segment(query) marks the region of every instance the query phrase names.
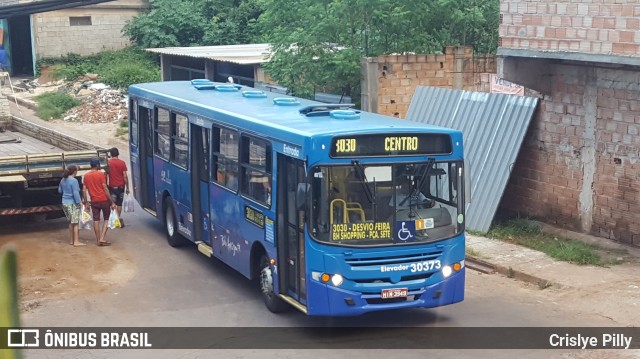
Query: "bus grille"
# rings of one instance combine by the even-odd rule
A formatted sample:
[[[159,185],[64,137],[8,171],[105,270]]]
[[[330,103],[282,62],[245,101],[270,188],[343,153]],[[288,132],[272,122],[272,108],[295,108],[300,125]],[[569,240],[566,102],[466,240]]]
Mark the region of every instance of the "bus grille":
[[[346,263],[353,267],[372,266],[387,265],[404,264],[423,261],[436,259],[443,254],[441,250],[436,252],[420,253],[405,255],[367,258],[349,258],[345,260]]]
[[[412,296],[409,296],[405,298],[393,298],[389,299],[375,298],[367,298],[366,300],[367,304],[382,304],[399,303],[417,300],[420,299],[420,295],[416,295]]]
[[[401,282],[409,281],[422,280],[428,279],[432,274],[433,276],[434,272],[429,272],[431,273],[422,273],[414,275],[404,276],[401,277]],[[374,278],[372,279],[353,279],[354,282],[359,283],[390,283],[390,282],[389,278]]]

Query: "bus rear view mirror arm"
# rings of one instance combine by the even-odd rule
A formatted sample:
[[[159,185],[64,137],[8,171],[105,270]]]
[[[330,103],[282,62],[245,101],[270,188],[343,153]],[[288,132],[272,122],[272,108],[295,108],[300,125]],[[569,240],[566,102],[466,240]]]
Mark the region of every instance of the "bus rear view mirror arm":
[[[298,210],[301,210],[306,206],[308,193],[310,189],[310,184],[306,183],[299,183],[297,187],[296,200],[296,206]]]
[[[472,196],[471,191],[472,183],[471,172],[469,164],[466,160],[464,166],[464,177],[463,177],[465,188],[465,210],[471,204]]]

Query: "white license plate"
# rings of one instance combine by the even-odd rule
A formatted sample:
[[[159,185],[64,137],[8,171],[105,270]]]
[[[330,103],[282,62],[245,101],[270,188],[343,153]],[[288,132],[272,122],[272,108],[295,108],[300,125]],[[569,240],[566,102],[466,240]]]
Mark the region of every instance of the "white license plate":
[[[381,298],[383,299],[400,298],[407,297],[408,293],[408,289],[406,288],[398,288],[394,289],[383,289],[381,293]]]

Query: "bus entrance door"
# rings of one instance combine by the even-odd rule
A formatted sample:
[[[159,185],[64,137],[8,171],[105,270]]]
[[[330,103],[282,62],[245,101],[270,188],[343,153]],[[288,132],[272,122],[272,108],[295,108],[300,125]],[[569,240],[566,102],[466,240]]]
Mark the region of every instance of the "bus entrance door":
[[[141,143],[139,149],[140,153],[139,158],[140,174],[143,191],[140,195],[141,201],[140,203],[142,207],[156,211],[155,198],[155,192],[153,156],[153,139],[154,135],[153,124],[153,109],[141,106],[138,108],[140,139]]]
[[[289,296],[306,305],[305,251],[304,232],[304,211],[296,209],[296,197],[298,184],[305,182],[304,162],[279,153],[277,161],[278,170],[277,191],[277,244],[279,269],[279,292]]]
[[[210,228],[209,205],[209,201],[210,145],[210,129],[199,126],[195,124],[191,124],[191,165],[192,211],[194,236],[193,241],[203,241],[209,245],[211,245],[209,233]]]

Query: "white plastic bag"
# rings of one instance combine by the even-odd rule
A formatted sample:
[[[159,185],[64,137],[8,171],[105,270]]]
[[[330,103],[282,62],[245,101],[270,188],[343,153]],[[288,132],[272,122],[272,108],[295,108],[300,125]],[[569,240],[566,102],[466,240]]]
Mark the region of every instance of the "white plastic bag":
[[[110,229],[114,229],[122,227],[121,226],[120,221],[116,212],[112,210],[110,216],[109,215],[108,225]]]
[[[83,204],[81,208],[80,219],[80,224],[79,228],[81,229],[85,229],[92,230],[93,228],[93,223],[92,216],[84,205]]]
[[[124,212],[134,212],[134,203],[133,199],[130,195],[126,195],[123,202],[123,208]]]

